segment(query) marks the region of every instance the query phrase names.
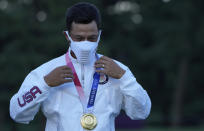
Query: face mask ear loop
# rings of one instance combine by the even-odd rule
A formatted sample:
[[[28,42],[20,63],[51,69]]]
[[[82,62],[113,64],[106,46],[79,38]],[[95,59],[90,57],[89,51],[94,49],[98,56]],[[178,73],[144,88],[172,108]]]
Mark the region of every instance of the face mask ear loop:
[[[98,38],[97,41],[97,45],[99,43],[102,30],[99,30]],[[97,52],[97,47],[95,50],[95,55],[98,60],[98,56],[96,52]]]
[[[98,39],[97,38],[97,43],[99,43],[102,30],[99,30]]]
[[[72,43],[73,41],[70,36],[68,31],[65,31],[66,34],[68,38]]]

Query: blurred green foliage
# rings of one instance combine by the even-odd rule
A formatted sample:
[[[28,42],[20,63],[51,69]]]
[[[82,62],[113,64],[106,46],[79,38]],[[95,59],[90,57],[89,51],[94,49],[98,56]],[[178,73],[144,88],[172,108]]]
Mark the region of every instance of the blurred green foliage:
[[[197,126],[203,124],[204,120],[203,87],[204,83],[202,76],[204,72],[204,36],[204,25],[203,8],[204,0],[128,0],[124,1],[120,0],[86,0],[96,5],[100,9],[102,16],[102,35],[99,49],[99,53],[109,56],[122,62],[130,68],[140,84],[148,91],[152,101],[152,111],[150,116],[147,121],[147,124],[152,126],[189,125]],[[43,63],[49,60],[65,53],[68,48],[68,45],[62,33],[65,29],[65,13],[67,8],[79,1],[69,0],[8,0],[0,0],[0,61],[0,101],[1,103],[0,130],[19,130],[24,126],[14,123],[9,116],[9,100],[19,88],[23,80],[28,73]],[[39,124],[42,117],[39,115],[31,125],[41,130],[42,124]]]

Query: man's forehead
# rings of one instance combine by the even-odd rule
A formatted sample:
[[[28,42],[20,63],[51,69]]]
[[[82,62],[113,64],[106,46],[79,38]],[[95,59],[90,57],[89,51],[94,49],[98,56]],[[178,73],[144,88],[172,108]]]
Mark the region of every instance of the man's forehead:
[[[84,34],[89,35],[97,35],[98,33],[98,29],[95,21],[93,21],[87,24],[75,23],[74,21],[72,24],[70,33],[78,35],[86,35]]]

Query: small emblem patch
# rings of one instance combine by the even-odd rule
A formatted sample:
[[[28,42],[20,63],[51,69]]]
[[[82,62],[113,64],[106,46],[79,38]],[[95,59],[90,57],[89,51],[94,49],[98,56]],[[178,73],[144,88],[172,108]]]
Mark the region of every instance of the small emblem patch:
[[[107,83],[109,79],[108,75],[101,74],[100,77],[99,84],[103,85]]]

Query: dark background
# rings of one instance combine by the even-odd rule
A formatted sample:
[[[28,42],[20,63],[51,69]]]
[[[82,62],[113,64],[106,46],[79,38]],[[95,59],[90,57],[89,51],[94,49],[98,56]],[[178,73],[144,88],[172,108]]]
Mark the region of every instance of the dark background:
[[[120,61],[129,67],[136,77],[138,82],[146,89],[152,101],[152,108],[151,113],[147,120],[143,121],[130,121],[125,115],[123,111],[118,119],[117,117],[116,125],[117,129],[122,128],[135,128],[148,129],[160,127],[164,130],[173,127],[189,128],[193,131],[203,126],[204,122],[204,88],[203,90],[204,82],[203,78],[204,68],[204,19],[203,15],[204,11],[204,0],[128,0],[124,1],[120,0],[88,0],[100,9],[102,16],[102,35],[98,52]],[[44,130],[44,123],[45,119],[40,112],[29,125],[16,124],[9,116],[9,103],[10,99],[18,90],[25,77],[29,72],[45,62],[66,53],[68,45],[61,31],[65,30],[65,13],[67,8],[80,0],[0,0],[0,106],[0,131]]]

